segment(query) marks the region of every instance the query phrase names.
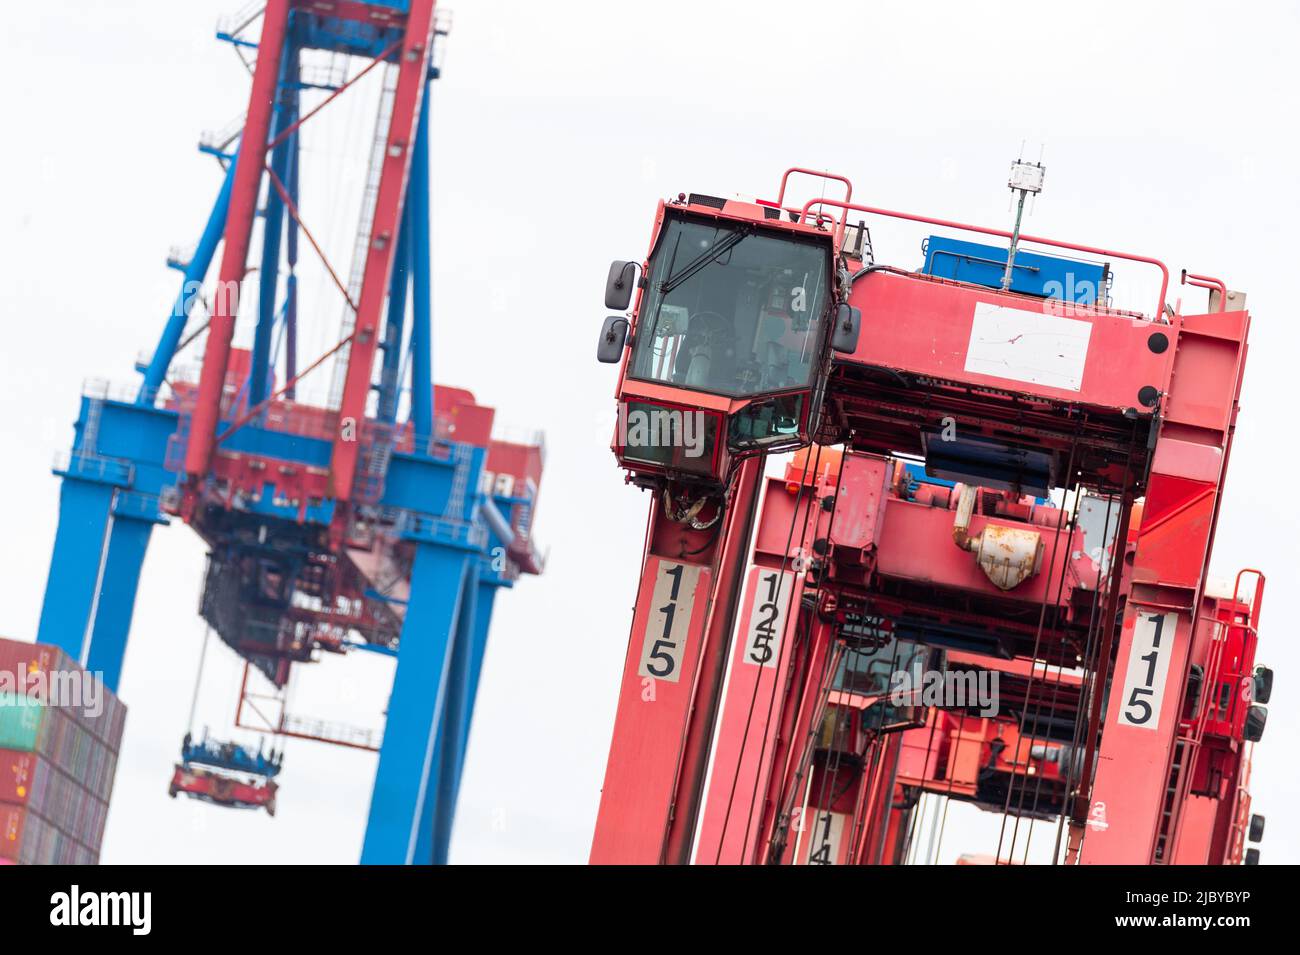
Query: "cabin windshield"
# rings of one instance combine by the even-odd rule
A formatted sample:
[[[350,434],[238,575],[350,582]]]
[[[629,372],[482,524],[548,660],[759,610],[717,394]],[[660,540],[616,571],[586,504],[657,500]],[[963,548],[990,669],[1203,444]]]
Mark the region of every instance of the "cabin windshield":
[[[734,397],[742,397],[807,387],[815,370],[829,296],[830,248],[814,240],[779,235],[740,225],[672,218],[666,223],[648,269],[649,282],[639,317],[631,369],[634,378]]]

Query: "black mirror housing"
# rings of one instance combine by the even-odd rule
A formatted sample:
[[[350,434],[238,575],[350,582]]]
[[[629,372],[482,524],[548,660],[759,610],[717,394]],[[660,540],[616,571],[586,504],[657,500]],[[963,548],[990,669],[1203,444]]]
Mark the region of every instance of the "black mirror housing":
[[[605,307],[614,310],[626,310],[630,304],[635,280],[637,263],[617,260],[611,264],[607,279],[605,294]]]
[[[629,324],[627,319],[622,316],[612,315],[605,318],[601,331],[597,351],[597,360],[602,363],[616,363],[620,361],[626,343]]]
[[[1204,668],[1199,664],[1192,664],[1189,674],[1186,695],[1185,714],[1188,719],[1194,719],[1199,716],[1201,707],[1201,697],[1204,685]]]
[[[831,338],[831,347],[836,353],[852,354],[857,350],[861,327],[861,310],[846,303],[838,306],[835,315]]]
[[[1262,665],[1256,667],[1253,674],[1253,700],[1258,703],[1266,704],[1270,701],[1273,682],[1273,672],[1271,668]]]
[[[1247,711],[1243,736],[1246,741],[1255,742],[1260,742],[1265,728],[1268,713],[1264,705],[1252,704]]]

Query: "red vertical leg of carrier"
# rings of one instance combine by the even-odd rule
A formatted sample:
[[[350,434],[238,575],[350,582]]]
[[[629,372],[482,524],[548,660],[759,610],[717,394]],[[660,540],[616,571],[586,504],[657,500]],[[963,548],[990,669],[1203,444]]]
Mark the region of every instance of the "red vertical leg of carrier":
[[[658,498],[652,506],[647,546],[590,860],[594,864],[687,863],[726,658],[737,606],[762,473],[762,458],[743,462],[732,484],[721,530],[696,531],[666,518]]]
[[[1204,584],[1236,413],[1249,319],[1245,312],[1181,317],[1173,363],[1172,385],[1162,404],[1162,419],[1134,555],[1131,593],[1126,605],[1084,828],[1078,858],[1082,864],[1151,864],[1155,859],[1157,842],[1177,821],[1170,816],[1170,794],[1177,791],[1171,765],[1186,688],[1194,616]]]
[[[817,498],[811,485],[792,493],[785,479],[768,478],[735,636],[731,649],[694,856],[696,864],[748,864],[755,861],[790,671],[792,664],[799,604],[804,590],[806,561],[817,533],[818,521],[809,519],[809,508],[816,508]]]
[[[783,714],[782,737],[778,740],[774,773],[765,815],[759,861],[770,864],[789,862],[799,834],[805,825],[805,803],[812,764],[813,738],[821,724],[827,697],[828,678],[835,663],[834,625],[820,618],[816,610],[801,608],[798,632],[803,633],[807,614],[807,641],[795,649],[797,662],[795,690],[787,700]]]

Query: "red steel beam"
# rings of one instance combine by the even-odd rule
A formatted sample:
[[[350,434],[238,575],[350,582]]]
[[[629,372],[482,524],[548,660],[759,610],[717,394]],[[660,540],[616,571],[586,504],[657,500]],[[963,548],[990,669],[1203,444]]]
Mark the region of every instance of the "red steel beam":
[[[269,128],[284,45],[290,0],[267,0],[244,130],[241,136],[224,235],[224,249],[195,406],[192,414],[191,431],[184,464],[191,483],[197,483],[209,471],[238,306],[239,288],[245,274],[253,222],[256,214],[261,177],[265,164]]]
[[[343,503],[350,499],[359,453],[359,443],[354,439],[344,441],[343,434],[354,433],[364,417],[370,389],[374,356],[377,349],[379,324],[386,296],[404,203],[411,157],[431,53],[435,0],[412,0],[399,59],[398,76],[377,195],[374,217],[357,310],[352,344],[349,352],[339,419],[341,432],[334,444],[331,467],[334,498]]]
[[[259,416],[273,401],[283,396],[304,377],[318,367],[326,360],[352,341],[352,336],[348,336],[338,342],[303,369],[287,380],[282,386],[256,405],[249,409],[216,438],[216,444],[224,441],[228,436]]]
[[[345,91],[353,86],[373,69],[388,58],[400,45],[400,41],[396,41],[387,47],[375,58],[354,76],[332,91],[327,97],[280,132],[268,145],[268,150],[272,150],[286,140],[306,122],[335,100]]]
[[[354,313],[358,305],[353,302],[347,288],[340,278],[312,233],[304,223],[297,207],[282,181],[268,165],[267,173],[270,184],[274,188],[292,219],[314,250],[330,278]]]

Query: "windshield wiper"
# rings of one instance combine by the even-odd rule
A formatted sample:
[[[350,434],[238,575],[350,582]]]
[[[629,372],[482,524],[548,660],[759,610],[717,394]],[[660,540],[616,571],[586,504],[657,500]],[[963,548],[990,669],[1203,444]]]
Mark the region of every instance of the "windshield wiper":
[[[738,230],[732,232],[696,257],[684,266],[676,273],[660,284],[660,291],[665,297],[710,264],[732,249],[751,233],[747,230]]]

